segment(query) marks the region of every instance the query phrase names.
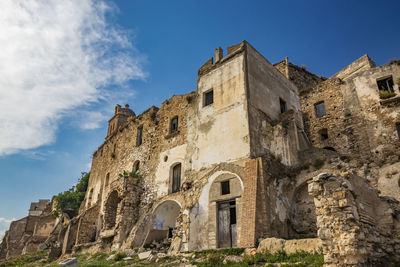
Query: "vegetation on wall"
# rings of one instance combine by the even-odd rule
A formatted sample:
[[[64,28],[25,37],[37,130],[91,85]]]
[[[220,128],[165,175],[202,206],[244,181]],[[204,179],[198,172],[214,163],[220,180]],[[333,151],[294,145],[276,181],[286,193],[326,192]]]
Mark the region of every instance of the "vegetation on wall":
[[[379,90],[379,94],[381,99],[385,99],[390,98],[396,95],[394,92],[387,91],[383,90]]]
[[[77,184],[68,190],[62,193],[58,194],[55,198],[55,203],[53,213],[54,216],[58,216],[61,213],[67,213],[70,218],[74,217],[78,214],[79,208],[85,196],[86,190],[87,190],[90,173],[82,172]]]
[[[136,178],[140,178],[141,176],[139,172],[139,171],[134,172],[130,172],[126,170],[124,170],[122,174],[121,172],[118,176],[121,178],[124,177],[126,178],[131,177]]]

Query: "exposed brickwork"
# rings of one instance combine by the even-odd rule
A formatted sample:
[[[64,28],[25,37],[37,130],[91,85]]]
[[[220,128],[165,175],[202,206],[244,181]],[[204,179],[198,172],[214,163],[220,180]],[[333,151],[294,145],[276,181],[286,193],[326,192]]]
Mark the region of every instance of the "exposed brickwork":
[[[241,241],[239,245],[241,247],[253,247],[256,241],[256,229],[257,199],[257,195],[259,175],[259,162],[256,158],[255,160],[247,161],[245,165],[244,171],[243,182],[245,189],[242,198],[242,218],[241,223],[246,226],[242,228],[241,233]]]

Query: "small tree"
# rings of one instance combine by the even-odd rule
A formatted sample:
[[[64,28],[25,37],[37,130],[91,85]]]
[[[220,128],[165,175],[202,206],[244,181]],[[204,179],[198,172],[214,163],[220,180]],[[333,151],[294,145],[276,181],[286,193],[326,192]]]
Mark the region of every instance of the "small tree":
[[[68,214],[70,218],[74,217],[78,214],[81,203],[84,199],[88,184],[90,173],[82,172],[81,177],[78,181],[77,185],[62,193],[58,194],[55,198],[55,208],[52,215],[58,216],[60,212]]]

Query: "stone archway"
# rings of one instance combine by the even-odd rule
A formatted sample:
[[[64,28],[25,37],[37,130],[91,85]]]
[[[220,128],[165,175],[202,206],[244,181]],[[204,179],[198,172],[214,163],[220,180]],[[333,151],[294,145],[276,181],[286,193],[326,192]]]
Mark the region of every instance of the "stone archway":
[[[162,240],[166,238],[172,238],[174,229],[176,228],[176,222],[178,217],[180,213],[181,205],[177,201],[173,200],[166,200],[158,205],[155,209],[153,213],[153,218],[151,223],[151,227],[147,236],[144,243],[145,244],[151,243],[153,241],[158,241]]]
[[[293,238],[304,237],[316,237],[317,235],[316,217],[314,199],[308,192],[308,186],[307,182],[299,186],[295,191],[293,197],[289,219],[289,237],[295,237]]]
[[[114,228],[116,224],[117,217],[118,211],[118,207],[121,200],[116,190],[115,190],[110,193],[110,194],[105,204],[104,215],[104,226],[105,230],[109,230]]]

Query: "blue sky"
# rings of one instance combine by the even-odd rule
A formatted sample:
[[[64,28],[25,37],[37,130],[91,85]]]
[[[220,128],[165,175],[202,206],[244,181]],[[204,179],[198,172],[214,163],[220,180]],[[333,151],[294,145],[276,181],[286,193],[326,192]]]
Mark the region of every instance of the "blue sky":
[[[154,105],[159,106],[161,102],[175,94],[183,94],[196,89],[197,69],[212,56],[216,47],[221,46],[226,52],[226,47],[247,40],[273,64],[288,56],[290,61],[299,65],[306,65],[309,71],[328,77],[366,53],[379,65],[387,63],[392,58],[400,59],[400,35],[398,31],[400,1],[285,1],[151,1],[93,1],[89,0],[51,1],[20,1],[23,5],[16,5],[17,0],[5,0],[0,2],[0,8],[8,15],[0,24],[4,33],[0,39],[0,139],[0,236],[11,219],[26,216],[30,202],[48,198],[71,187],[77,181],[81,171],[89,171],[92,154],[104,139],[108,120],[112,115],[114,105],[129,103],[137,114]]]

